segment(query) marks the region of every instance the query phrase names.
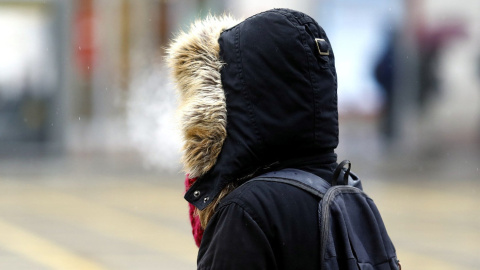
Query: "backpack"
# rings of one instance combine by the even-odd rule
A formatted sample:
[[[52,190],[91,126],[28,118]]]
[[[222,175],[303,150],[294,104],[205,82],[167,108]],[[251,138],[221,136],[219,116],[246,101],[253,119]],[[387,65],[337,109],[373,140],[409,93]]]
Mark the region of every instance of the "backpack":
[[[349,270],[400,270],[401,268],[394,246],[389,237],[379,212],[373,200],[363,191],[360,179],[354,174],[350,172],[351,163],[347,159],[338,165],[333,175],[333,183],[331,184],[318,176],[298,169],[284,169],[263,174],[248,181],[265,181],[286,183],[295,186],[313,194],[320,198],[318,209],[318,219],[320,234],[320,255],[321,269],[326,270],[344,269]],[[347,170],[343,168],[348,165]]]

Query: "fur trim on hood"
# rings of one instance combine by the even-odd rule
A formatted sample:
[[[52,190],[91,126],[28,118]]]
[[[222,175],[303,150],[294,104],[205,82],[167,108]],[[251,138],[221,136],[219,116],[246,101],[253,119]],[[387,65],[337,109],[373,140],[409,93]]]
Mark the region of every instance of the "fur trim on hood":
[[[193,178],[202,176],[212,168],[216,162],[227,134],[226,130],[227,112],[224,91],[222,85],[220,71],[223,65],[219,55],[220,47],[218,42],[221,32],[235,25],[240,22],[227,15],[220,17],[209,16],[205,20],[193,22],[188,33],[182,32],[176,37],[168,49],[168,63],[172,70],[173,77],[180,97],[180,107],[181,127],[183,135],[183,158],[184,170]]]
[[[303,13],[287,9],[273,9],[255,15],[239,22],[228,16],[212,17],[194,23],[188,32],[179,34],[168,50],[168,59],[180,98],[180,114],[184,145],[183,162],[186,173],[192,178],[197,178],[185,195],[185,199],[201,211],[217,202],[226,186],[239,184],[262,172],[300,165],[306,162],[322,162],[324,155],[332,154],[338,143],[337,81],[332,48],[325,32],[314,19]]]

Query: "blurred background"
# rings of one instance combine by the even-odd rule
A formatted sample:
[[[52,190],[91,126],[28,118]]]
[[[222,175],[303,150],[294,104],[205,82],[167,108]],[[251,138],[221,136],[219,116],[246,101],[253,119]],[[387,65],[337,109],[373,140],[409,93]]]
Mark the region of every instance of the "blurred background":
[[[270,8],[286,7],[303,11],[316,19],[329,35],[335,53],[339,85],[340,136],[339,159],[350,159],[356,172],[363,179],[365,190],[377,202],[404,269],[478,269],[480,256],[480,0],[446,0],[290,0],[237,1],[229,0],[0,0],[0,269],[195,269],[197,249],[190,232],[180,163],[180,138],[175,122],[176,96],[163,60],[165,48],[176,32],[208,14],[230,13],[241,19]]]

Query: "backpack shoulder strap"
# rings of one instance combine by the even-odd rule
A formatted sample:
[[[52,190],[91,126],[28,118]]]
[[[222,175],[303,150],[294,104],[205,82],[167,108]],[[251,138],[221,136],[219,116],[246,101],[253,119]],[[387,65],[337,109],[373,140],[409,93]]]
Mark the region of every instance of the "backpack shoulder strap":
[[[289,184],[295,186],[322,198],[326,192],[331,186],[327,181],[322,178],[318,176],[301,170],[289,168],[271,172],[258,176],[248,181],[264,181],[277,182]]]

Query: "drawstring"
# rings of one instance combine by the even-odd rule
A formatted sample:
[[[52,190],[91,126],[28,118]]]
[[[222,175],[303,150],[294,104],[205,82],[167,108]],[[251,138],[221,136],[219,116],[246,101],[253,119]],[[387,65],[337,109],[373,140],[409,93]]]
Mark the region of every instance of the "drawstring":
[[[346,185],[348,184],[348,179],[350,172],[351,166],[351,162],[348,160],[344,160],[337,166],[333,174],[333,178],[332,183],[333,186],[337,185],[337,180],[340,175],[341,172],[345,166],[346,165],[348,165],[348,167],[344,174],[343,179],[343,183],[339,183],[339,184]]]

